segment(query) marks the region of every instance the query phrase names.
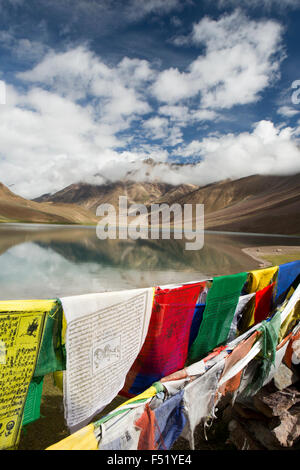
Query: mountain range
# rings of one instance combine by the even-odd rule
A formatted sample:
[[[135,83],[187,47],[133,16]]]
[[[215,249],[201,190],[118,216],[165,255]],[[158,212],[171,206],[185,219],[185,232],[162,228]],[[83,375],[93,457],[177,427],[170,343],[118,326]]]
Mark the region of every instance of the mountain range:
[[[51,202],[37,202],[29,200],[15,194],[0,182],[0,222],[19,222],[65,224],[87,224],[96,223],[98,219],[96,218],[95,214],[76,204],[66,204],[62,202],[55,204]]]
[[[205,216],[205,228],[209,230],[258,233],[267,233],[291,235],[300,235],[300,219],[299,215],[300,199],[300,174],[283,176],[254,175],[235,180],[226,180],[203,186],[188,184],[173,185],[159,182],[135,182],[126,179],[97,185],[85,183],[80,183],[73,184],[53,194],[45,194],[33,200],[28,200],[16,195],[5,186],[0,183],[0,221],[13,221],[43,223],[74,224],[97,224],[96,209],[99,204],[108,203],[118,207],[119,196],[123,195],[127,196],[129,204],[136,203],[141,203],[149,206],[154,203],[204,204]]]

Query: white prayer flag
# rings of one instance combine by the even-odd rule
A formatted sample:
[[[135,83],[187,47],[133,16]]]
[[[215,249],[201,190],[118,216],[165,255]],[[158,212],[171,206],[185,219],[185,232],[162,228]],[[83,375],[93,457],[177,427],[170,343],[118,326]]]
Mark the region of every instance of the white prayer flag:
[[[64,374],[64,396],[65,418],[68,425],[72,432],[89,422],[92,417],[103,409],[118,393],[123,388],[126,376],[129,370],[140,351],[145,340],[151,316],[154,292],[154,288],[146,288],[124,291],[66,297],[61,299],[67,324],[66,335],[66,370]]]

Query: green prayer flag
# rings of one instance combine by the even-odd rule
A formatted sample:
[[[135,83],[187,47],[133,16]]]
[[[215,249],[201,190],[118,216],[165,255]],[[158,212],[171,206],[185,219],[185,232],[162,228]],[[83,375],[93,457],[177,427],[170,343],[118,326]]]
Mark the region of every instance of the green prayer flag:
[[[23,417],[22,426],[24,426],[40,418],[40,406],[42,394],[44,377],[37,377],[39,378],[34,378],[31,382],[29,386],[28,392],[25,404]]]
[[[93,422],[94,428],[96,428],[108,421],[114,417],[129,411],[128,410],[128,408],[124,408],[120,407],[121,408],[117,408],[114,412],[109,413],[109,414],[104,416],[94,423]],[[156,390],[156,393],[163,392],[164,388],[161,382],[157,381],[152,384],[152,388],[153,386]],[[136,400],[132,400],[132,404],[141,403],[147,402],[148,398],[144,398],[138,399],[139,395],[137,395]]]
[[[197,336],[190,349],[187,363],[191,364],[203,358],[216,347],[226,341],[229,333],[230,328],[242,289],[247,279],[247,272],[213,278],[212,286],[208,292],[202,321]]]
[[[62,325],[63,309],[60,300],[57,300],[54,305],[51,311],[47,313],[46,322],[40,350],[37,363],[34,374],[34,377],[39,377],[56,371],[65,370],[65,351],[62,345]]]
[[[257,357],[260,361],[256,369],[253,377],[250,384],[249,384],[244,393],[244,396],[254,396],[262,387],[265,380],[269,374],[271,367],[275,362],[276,352],[281,324],[281,312],[279,311],[269,320],[264,320],[258,329],[258,331],[262,332],[262,349],[261,354]]]

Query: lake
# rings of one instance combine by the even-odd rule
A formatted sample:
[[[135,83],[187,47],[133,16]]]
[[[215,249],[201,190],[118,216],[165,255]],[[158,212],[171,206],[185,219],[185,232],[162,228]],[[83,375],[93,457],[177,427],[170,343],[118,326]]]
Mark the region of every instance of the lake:
[[[300,246],[300,238],[268,235],[238,234],[215,232],[205,232],[203,249],[196,251],[186,251],[184,240],[98,240],[95,227],[42,225],[40,224],[0,224],[0,300],[39,298],[54,298],[69,295],[118,290],[185,282],[204,279],[212,276],[230,274],[258,268],[260,264],[242,251],[243,248],[275,245]]]

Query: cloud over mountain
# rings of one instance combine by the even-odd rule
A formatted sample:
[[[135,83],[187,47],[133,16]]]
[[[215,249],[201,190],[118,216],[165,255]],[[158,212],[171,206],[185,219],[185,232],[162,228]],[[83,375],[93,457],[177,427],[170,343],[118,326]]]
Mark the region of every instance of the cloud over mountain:
[[[275,123],[269,113],[260,112],[258,120],[252,109],[279,80],[283,61],[286,56],[283,24],[272,18],[250,17],[240,9],[212,17],[207,14],[194,21],[183,35],[183,21],[167,20],[177,32],[171,48],[191,50],[185,65],[169,66],[162,61],[123,54],[119,60],[105,60],[92,46],[92,40],[53,48],[35,39],[17,36],[13,27],[0,33],[0,44],[18,61],[22,52],[31,59],[25,68],[23,61],[6,79],[7,103],[0,106],[0,169],[2,181],[24,197],[36,197],[43,193],[53,192],[78,181],[101,182],[101,176],[116,181],[132,170],[137,180],[158,180],[175,184],[182,183],[204,184],[229,177],[238,178],[256,173],[267,174],[288,174],[299,171],[298,123],[291,125],[288,120],[297,117],[297,108],[283,104],[275,109],[276,118],[285,120]],[[119,5],[126,21],[138,24],[141,18],[155,18],[184,9],[183,1],[175,0],[153,0],[142,3],[132,0],[125,7],[119,2],[97,2],[89,0],[83,15],[95,15],[104,10],[107,19]],[[247,116],[243,131],[237,127],[239,113]],[[161,164],[146,168],[143,161],[150,157]],[[74,5],[74,19],[84,6],[79,0]],[[175,160],[185,163],[198,162],[192,165],[169,166]],[[14,6],[15,11],[23,5],[18,1]],[[65,25],[71,28],[72,22]]]

